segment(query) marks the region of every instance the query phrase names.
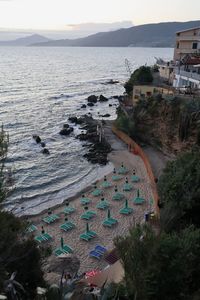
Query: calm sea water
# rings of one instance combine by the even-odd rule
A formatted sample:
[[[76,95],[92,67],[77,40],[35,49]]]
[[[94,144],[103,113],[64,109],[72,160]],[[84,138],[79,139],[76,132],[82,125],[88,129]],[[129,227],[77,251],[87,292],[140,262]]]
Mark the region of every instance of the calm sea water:
[[[108,97],[124,93],[123,84],[129,77],[125,64],[125,59],[129,60],[132,71],[139,66],[145,64],[152,65],[155,61],[154,57],[160,57],[167,60],[172,59],[173,49],[143,48],[18,48],[0,47],[0,122],[3,123],[10,136],[8,159],[6,167],[13,169],[15,184],[13,192],[6,201],[6,208],[19,215],[36,213],[46,208],[54,205],[75,194],[103,174],[108,173],[112,166],[100,167],[92,165],[83,158],[84,149],[81,142],[75,138],[80,129],[75,126],[74,131],[69,137],[60,137],[59,132],[63,124],[67,122],[70,115],[80,115],[91,112],[95,118],[99,113],[111,113],[110,119],[114,119],[117,101],[112,99],[108,102],[115,105],[108,107],[108,103],[95,105],[95,107],[83,110],[79,109],[83,103],[87,103],[86,98],[92,94],[98,95],[102,94]],[[49,156],[42,155],[40,146],[36,144],[32,137],[33,134],[38,134],[46,144],[50,152]],[[115,79],[121,82],[116,85],[110,85],[104,84],[111,79]]]

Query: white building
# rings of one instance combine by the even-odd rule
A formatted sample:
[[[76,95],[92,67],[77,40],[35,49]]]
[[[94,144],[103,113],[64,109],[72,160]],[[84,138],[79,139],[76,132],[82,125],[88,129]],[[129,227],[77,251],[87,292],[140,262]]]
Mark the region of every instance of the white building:
[[[194,28],[182,31],[176,33],[176,45],[174,51],[174,66],[175,64],[174,73],[173,87],[178,88],[188,87],[194,89],[200,89],[200,27],[196,27],[198,28]]]

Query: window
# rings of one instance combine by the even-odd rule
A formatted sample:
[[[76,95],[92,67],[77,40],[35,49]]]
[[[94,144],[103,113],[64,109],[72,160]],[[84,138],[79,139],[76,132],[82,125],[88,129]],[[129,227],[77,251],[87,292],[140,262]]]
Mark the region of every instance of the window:
[[[179,42],[177,42],[177,49],[179,49]]]
[[[192,49],[197,49],[198,45],[197,41],[196,43],[195,41],[192,45]]]

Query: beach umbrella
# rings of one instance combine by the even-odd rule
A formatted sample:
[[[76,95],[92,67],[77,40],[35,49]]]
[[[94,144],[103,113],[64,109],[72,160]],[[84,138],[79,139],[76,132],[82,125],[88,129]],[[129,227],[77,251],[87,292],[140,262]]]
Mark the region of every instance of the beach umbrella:
[[[128,200],[126,198],[125,203],[125,208],[128,208]]]
[[[111,216],[110,208],[109,210],[108,208],[107,215],[108,220]]]
[[[124,194],[117,192],[113,195],[112,199],[114,200],[118,200],[117,201],[121,200],[125,197]]]
[[[132,185],[126,182],[123,187],[123,190],[126,191],[131,191],[132,189]]]
[[[92,195],[96,197],[102,195],[102,190],[101,190],[97,188],[92,192]]]
[[[60,240],[61,246],[62,249],[64,246],[64,240],[62,236]]]
[[[138,188],[137,192],[137,196],[139,199],[140,195],[140,192]]]
[[[131,181],[134,182],[139,182],[140,180],[140,178],[138,176],[134,175],[131,176]]]

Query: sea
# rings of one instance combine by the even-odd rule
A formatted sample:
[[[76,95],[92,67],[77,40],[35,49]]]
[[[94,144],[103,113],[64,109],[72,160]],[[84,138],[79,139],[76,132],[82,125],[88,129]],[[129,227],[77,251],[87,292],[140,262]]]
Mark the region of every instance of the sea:
[[[0,47],[0,123],[4,125],[4,129],[9,135],[9,148],[5,168],[5,172],[12,170],[12,179],[13,183],[8,196],[4,204],[6,210],[10,211],[19,216],[36,214],[47,208],[60,204],[66,199],[73,196],[99,178],[111,171],[113,167],[111,163],[104,167],[90,163],[82,156],[86,151],[84,144],[75,137],[81,132],[81,128],[72,124],[74,131],[69,137],[61,136],[59,132],[70,116],[79,116],[90,113],[95,118],[99,118],[102,114],[109,113],[109,119],[115,119],[118,100],[111,98],[115,95],[122,95],[124,91],[123,85],[133,71],[141,65],[153,65],[156,57],[171,61],[173,54],[173,48],[109,48],[37,47]],[[98,103],[93,107],[81,108],[81,104],[87,104],[87,97],[93,94],[98,96],[101,94],[109,98],[109,102]],[[40,145],[35,142],[32,135],[39,135],[49,150],[50,155],[42,154]],[[118,84],[107,84],[111,80],[117,80]]]

